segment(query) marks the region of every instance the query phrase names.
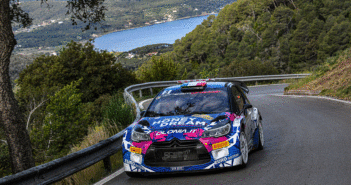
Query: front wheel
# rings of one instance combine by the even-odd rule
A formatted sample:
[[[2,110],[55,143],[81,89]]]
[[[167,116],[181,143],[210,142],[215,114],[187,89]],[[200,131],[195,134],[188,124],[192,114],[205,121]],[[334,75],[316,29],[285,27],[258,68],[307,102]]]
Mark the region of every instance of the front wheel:
[[[242,156],[241,159],[242,157],[242,162],[241,166],[244,167],[247,165],[248,159],[248,152],[249,154],[247,141],[245,135],[245,134],[246,133],[242,132],[240,134],[240,151]]]

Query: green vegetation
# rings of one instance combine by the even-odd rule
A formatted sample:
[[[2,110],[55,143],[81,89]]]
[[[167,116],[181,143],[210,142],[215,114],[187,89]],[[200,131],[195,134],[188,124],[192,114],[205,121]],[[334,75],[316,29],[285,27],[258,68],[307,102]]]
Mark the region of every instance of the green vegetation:
[[[36,164],[47,162],[53,159],[67,155],[73,145],[80,143],[87,134],[90,127],[102,126],[111,132],[108,134],[114,134],[132,122],[134,118],[130,108],[123,103],[122,95],[118,92],[128,85],[137,83],[135,76],[133,73],[125,69],[118,63],[115,64],[116,59],[114,55],[105,51],[96,51],[90,41],[84,45],[73,42],[70,42],[66,47],[61,50],[58,56],[50,56],[42,55],[37,58],[20,73],[17,81],[16,96],[22,109],[24,110],[27,122],[27,129],[30,134]],[[3,141],[1,144],[0,160],[5,161],[8,157],[7,149]],[[0,169],[3,176],[9,174],[8,163],[1,163]],[[1,129],[0,136],[0,140],[5,140],[4,135]],[[112,126],[117,127],[117,129],[112,129]]]
[[[128,126],[134,121],[135,117],[135,116],[131,110],[131,107],[126,104],[125,103],[121,92],[111,97],[109,103],[104,107],[103,114],[103,120],[102,122],[105,128],[108,128],[109,134],[111,136],[117,133],[122,130]]]
[[[47,146],[46,155],[53,156],[61,156],[66,155],[70,148],[70,145],[77,143],[82,137],[86,135],[87,131],[87,126],[89,125],[88,118],[91,115],[85,111],[81,102],[82,94],[78,92],[77,86],[81,83],[82,79],[81,80],[73,82],[70,84],[65,86],[53,95],[48,97],[49,103],[48,102],[45,110],[46,114],[43,125],[40,130],[34,129],[32,130],[33,136],[33,140],[39,138],[41,139],[33,141],[33,144],[38,143],[45,147],[40,149],[44,150]]]
[[[79,184],[92,184],[96,182],[109,175],[105,170],[103,165],[103,161],[101,161],[79,172],[60,181],[54,184],[56,185]],[[110,129],[103,126],[96,126],[94,127],[90,127],[87,135],[82,141],[82,142],[72,147],[70,153],[73,153],[98,143],[103,140],[110,138],[109,132],[110,134]],[[122,151],[110,156],[112,171],[115,171],[123,165]]]
[[[305,91],[311,91],[320,92],[316,94],[319,95],[329,96],[333,97],[347,100],[351,100],[351,63],[350,59],[351,55],[351,49],[349,48],[342,52],[341,52],[336,56],[327,58],[326,62],[321,65],[314,70],[310,77],[293,82],[289,86],[285,88],[285,92],[294,94],[294,92]]]
[[[27,67],[25,66],[32,64],[35,58],[39,56],[38,54],[31,54],[27,55],[19,54],[13,54],[10,59],[11,60],[9,68],[9,73],[11,80],[13,83],[12,85],[14,86],[15,85],[14,81],[19,77],[19,73]]]
[[[161,56],[162,57],[157,57],[153,56],[152,59],[145,63],[140,67],[136,73],[138,79],[145,82],[154,81],[162,81],[173,80],[176,78],[178,69],[178,65],[169,57]]]
[[[312,1],[268,0],[259,1],[241,0],[224,8],[217,17],[211,16],[195,29],[173,45],[174,49],[172,53],[173,60],[178,62],[181,66],[178,73],[178,79],[186,72],[186,78],[190,79],[202,77],[201,72],[206,71],[214,77],[253,75],[285,73],[291,73],[308,70],[312,70],[318,65],[323,63],[328,57],[337,55],[341,51],[350,46],[350,30],[351,26],[350,15],[351,3],[343,1],[316,0]]]
[[[135,70],[139,67],[145,62],[151,59],[152,56],[156,55],[158,56],[164,53],[171,51],[173,51],[173,45],[171,44],[152,44],[154,45],[149,45],[137,48],[134,49],[127,52],[120,53],[118,54],[116,62],[121,63],[124,68],[131,70]],[[128,58],[129,53],[133,54],[136,56],[132,58]]]
[[[71,41],[57,56],[41,56],[20,73],[17,81],[16,96],[27,117],[27,130],[30,132],[35,159],[38,165],[66,154],[98,142],[100,138],[94,133],[102,133],[104,139],[119,131],[129,124],[133,118],[131,108],[122,102],[121,90],[129,84],[150,81],[255,75],[263,75],[283,73],[293,73],[303,71],[312,71],[313,75],[289,86],[286,90],[320,90],[323,95],[335,96],[351,100],[350,61],[351,53],[350,46],[351,16],[350,18],[351,3],[342,1],[315,0],[311,1],[271,0],[241,0],[224,8],[217,17],[211,16],[194,30],[170,47],[163,47],[164,44],[139,48],[130,51],[138,56],[132,59],[126,59],[127,53],[109,53],[105,51],[96,51],[90,41],[83,45]],[[134,16],[141,16],[145,22],[163,14],[177,5],[188,8],[195,9],[191,3],[183,6],[184,2],[199,2],[175,0],[166,6],[163,1],[133,1],[105,2],[115,4],[125,15],[121,15],[119,10],[114,12],[114,16],[119,16],[125,20],[121,24],[125,29],[125,24],[130,21],[135,26],[144,24],[143,21],[134,22]],[[94,175],[100,176],[106,173],[101,171],[101,162],[91,171],[87,169],[62,183],[81,184],[91,183]],[[0,156],[0,175],[9,174],[9,164],[5,162],[8,158],[6,145],[2,141]],[[134,73],[121,66],[131,61],[135,62],[129,69],[140,68]],[[158,55],[145,58],[145,54],[157,51]],[[0,131],[0,139],[4,141],[4,134]],[[107,17],[107,21],[113,22],[112,17]],[[18,71],[27,64],[23,62]],[[86,38],[81,35],[75,36],[81,39]],[[18,72],[14,72],[13,79],[15,79]],[[97,137],[91,144],[91,137]],[[66,30],[74,36],[74,31]],[[27,58],[19,58],[20,62]],[[50,46],[52,41],[48,40]]]
[[[6,176],[7,175],[11,173],[10,159],[9,152],[7,144],[3,143],[0,142],[0,150],[1,148],[0,157],[0,177]]]

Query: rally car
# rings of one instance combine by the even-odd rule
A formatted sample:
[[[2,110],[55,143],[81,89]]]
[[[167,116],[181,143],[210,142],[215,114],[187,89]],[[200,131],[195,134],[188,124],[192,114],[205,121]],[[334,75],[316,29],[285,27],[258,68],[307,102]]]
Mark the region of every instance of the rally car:
[[[202,81],[200,82],[192,82],[166,88],[159,93],[153,100],[146,111],[142,112],[141,119],[131,125],[126,129],[122,144],[124,168],[128,176],[134,177],[142,174],[189,171],[195,171],[235,166],[240,165],[244,167],[248,161],[248,155],[251,150],[258,149],[263,149],[264,139],[262,125],[262,118],[257,108],[252,106],[246,95],[250,91],[244,83],[238,81],[228,82],[218,82]]]

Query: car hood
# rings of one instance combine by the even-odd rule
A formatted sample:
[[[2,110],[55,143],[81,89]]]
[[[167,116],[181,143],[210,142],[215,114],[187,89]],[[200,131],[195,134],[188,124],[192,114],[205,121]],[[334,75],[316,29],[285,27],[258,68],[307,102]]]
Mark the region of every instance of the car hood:
[[[222,115],[226,115],[228,119],[231,117],[230,113],[223,112],[218,114],[200,114],[184,115],[174,116],[152,117],[145,117],[138,121],[146,120],[151,126],[144,126],[140,127],[147,133],[150,133],[150,136],[153,141],[160,141],[170,140],[174,138],[183,139],[193,139],[201,137],[202,133],[207,130],[211,128],[217,124],[217,122],[210,122],[215,118]],[[134,125],[137,126],[138,124]]]

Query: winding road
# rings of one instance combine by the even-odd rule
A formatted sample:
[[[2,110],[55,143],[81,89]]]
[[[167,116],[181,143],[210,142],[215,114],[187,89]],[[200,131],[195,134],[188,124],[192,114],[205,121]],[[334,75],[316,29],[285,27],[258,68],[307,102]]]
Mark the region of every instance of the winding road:
[[[254,106],[258,107],[262,114],[264,127],[265,145],[263,151],[254,151],[249,156],[249,162],[245,169],[241,169],[236,167],[232,168],[208,172],[151,176],[144,178],[129,178],[124,172],[110,180],[106,185],[119,184],[167,185],[174,184],[190,185],[253,184],[331,184],[346,185],[351,184],[351,103],[346,103],[325,99],[306,97],[283,96],[283,90],[286,84],[280,84],[278,85],[260,86],[250,87],[249,99]]]

